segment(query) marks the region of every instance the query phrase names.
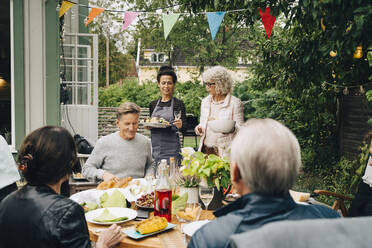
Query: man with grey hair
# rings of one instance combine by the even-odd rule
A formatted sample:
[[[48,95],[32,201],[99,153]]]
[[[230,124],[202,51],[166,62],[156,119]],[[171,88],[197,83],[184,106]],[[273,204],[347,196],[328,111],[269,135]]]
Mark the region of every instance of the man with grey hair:
[[[135,103],[129,102],[125,102],[119,106],[116,114],[117,116],[116,124],[119,130],[112,134],[103,137],[99,139],[91,154],[82,169],[82,174],[89,180],[102,180],[107,181],[113,179],[116,181],[120,178],[125,177],[142,178],[148,175],[154,175],[154,164],[151,152],[151,143],[150,139],[143,135],[137,133],[140,109]]]
[[[283,220],[291,220],[325,218],[340,218],[339,213],[327,207],[319,205],[297,205],[290,196],[289,191],[297,177],[301,163],[300,147],[295,135],[286,127],[273,119],[251,119],[240,129],[231,146],[231,157],[230,170],[232,182],[236,190],[242,197],[230,204],[214,212],[216,219],[205,225],[194,234],[188,246],[189,248],[200,247],[230,247],[229,236],[236,233],[240,233],[255,229],[267,223]]]

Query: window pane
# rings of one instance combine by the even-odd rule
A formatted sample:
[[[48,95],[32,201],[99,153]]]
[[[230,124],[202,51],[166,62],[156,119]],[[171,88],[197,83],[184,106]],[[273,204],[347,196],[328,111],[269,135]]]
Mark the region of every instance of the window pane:
[[[151,62],[158,62],[157,55],[158,54],[152,54],[151,57]]]
[[[11,114],[12,116],[11,109],[12,100],[11,97],[11,73],[10,69],[11,64],[10,49],[11,44],[10,43],[10,1],[2,1],[0,9],[0,16],[1,14],[0,22],[0,134],[7,140],[8,144],[11,144]]]
[[[77,103],[75,104],[84,104],[84,105],[88,104],[88,99],[87,101],[88,95],[88,85],[90,84],[77,84]]]

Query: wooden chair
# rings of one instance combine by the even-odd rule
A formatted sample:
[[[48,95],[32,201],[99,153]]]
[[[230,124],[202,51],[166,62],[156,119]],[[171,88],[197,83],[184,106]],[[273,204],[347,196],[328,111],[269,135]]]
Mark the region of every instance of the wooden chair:
[[[340,210],[342,214],[343,217],[347,217],[347,210],[344,201],[351,201],[354,199],[351,197],[347,196],[337,193],[325,190],[314,190],[315,196],[318,195],[322,195],[336,198],[331,208],[337,211]]]

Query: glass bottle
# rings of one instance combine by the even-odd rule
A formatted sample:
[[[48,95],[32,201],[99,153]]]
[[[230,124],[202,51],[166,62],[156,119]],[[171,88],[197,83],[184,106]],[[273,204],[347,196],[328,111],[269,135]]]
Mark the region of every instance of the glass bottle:
[[[169,176],[171,180],[172,180],[174,176],[176,173],[176,168],[177,170],[176,165],[175,159],[174,157],[170,157],[169,162],[170,160],[170,169]]]
[[[172,199],[172,192],[171,183],[170,183],[168,174],[169,174],[168,168],[167,161],[166,159],[162,159],[158,167],[159,173],[159,178],[158,178],[155,190],[155,194],[154,215],[156,216],[165,217],[170,223],[172,215],[171,211]]]

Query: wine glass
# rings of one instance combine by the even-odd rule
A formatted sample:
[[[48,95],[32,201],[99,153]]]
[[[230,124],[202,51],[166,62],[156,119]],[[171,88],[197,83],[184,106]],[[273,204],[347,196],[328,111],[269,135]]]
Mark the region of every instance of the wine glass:
[[[205,206],[205,210],[208,210],[208,206],[212,200],[214,195],[214,189],[213,187],[209,187],[201,186],[199,184],[199,193],[200,199],[201,199]]]
[[[181,118],[181,111],[177,110],[179,111],[175,110],[174,113],[175,120],[180,120]]]

